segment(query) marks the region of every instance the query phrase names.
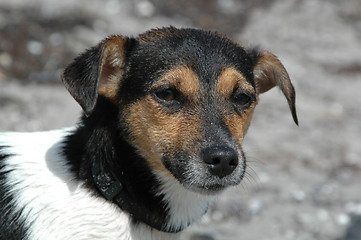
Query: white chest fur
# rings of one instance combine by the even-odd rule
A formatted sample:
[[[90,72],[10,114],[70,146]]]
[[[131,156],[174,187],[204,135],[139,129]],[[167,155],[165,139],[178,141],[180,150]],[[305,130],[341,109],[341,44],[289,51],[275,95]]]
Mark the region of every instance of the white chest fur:
[[[171,178],[160,172],[154,172],[162,184],[160,194],[164,194],[164,200],[167,204],[167,207],[169,211],[170,217],[168,224],[168,229],[172,231],[172,226],[176,226],[184,229],[190,224],[188,223],[193,223],[200,219],[204,215],[208,208],[209,203],[214,199],[210,196],[204,195],[199,194],[187,189],[178,182],[175,178]]]

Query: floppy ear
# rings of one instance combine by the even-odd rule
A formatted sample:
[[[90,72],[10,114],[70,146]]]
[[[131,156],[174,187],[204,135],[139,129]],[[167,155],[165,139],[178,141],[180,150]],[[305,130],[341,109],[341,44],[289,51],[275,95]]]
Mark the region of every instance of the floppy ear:
[[[298,120],[296,111],[295,100],[295,90],[291,82],[288,74],[286,70],[283,65],[276,56],[269,52],[265,51],[259,52],[253,52],[255,55],[255,64],[253,72],[254,74],[254,79],[256,86],[256,90],[258,94],[263,93],[267,91],[276,86],[280,88],[286,98],[293,117],[294,122],[298,125]]]
[[[67,89],[73,97],[81,106],[88,117],[91,114],[95,107],[97,100],[99,94],[104,96],[114,102],[115,102],[122,77],[125,69],[126,57],[129,39],[121,36],[113,36],[104,40],[96,46],[88,50],[77,58],[68,66],[67,66],[62,75],[62,81]]]

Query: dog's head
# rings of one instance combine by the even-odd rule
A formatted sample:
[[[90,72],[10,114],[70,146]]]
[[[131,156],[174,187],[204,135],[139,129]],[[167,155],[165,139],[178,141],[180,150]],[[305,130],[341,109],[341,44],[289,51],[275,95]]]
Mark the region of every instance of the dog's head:
[[[238,184],[245,173],[246,161],[242,149],[242,142],[249,126],[253,112],[258,100],[258,95],[276,86],[280,87],[287,100],[294,119],[297,124],[295,105],[295,92],[285,69],[277,57],[266,51],[246,50],[225,37],[216,33],[192,29],[177,29],[171,27],[149,31],[134,38],[115,36],[107,38],[97,46],[87,51],[66,68],[63,75],[63,82],[71,94],[79,103],[88,116],[92,115],[99,95],[103,96],[119,108],[118,125],[121,130],[126,133],[124,137],[147,162],[154,174],[160,174],[171,179],[176,179],[186,187],[197,192],[212,194],[228,186]]]

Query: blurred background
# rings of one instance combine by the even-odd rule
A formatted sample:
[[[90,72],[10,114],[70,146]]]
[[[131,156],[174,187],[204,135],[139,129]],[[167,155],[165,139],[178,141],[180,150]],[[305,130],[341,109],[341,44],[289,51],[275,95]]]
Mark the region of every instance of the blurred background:
[[[300,126],[294,125],[285,99],[276,88],[262,95],[244,145],[248,160],[248,173],[242,184],[223,193],[211,207],[202,221],[188,229],[184,234],[184,240],[295,240],[361,240],[361,234],[361,14],[361,0],[186,0],[182,1],[172,0],[61,0],[0,0],[0,131],[39,131],[70,126],[77,122],[81,112],[80,108],[61,84],[60,75],[65,66],[76,56],[108,35],[115,34],[134,36],[151,28],[165,26],[205,28],[227,34],[235,41],[246,47],[259,46],[272,52],[279,57],[288,71],[297,91],[297,104]]]

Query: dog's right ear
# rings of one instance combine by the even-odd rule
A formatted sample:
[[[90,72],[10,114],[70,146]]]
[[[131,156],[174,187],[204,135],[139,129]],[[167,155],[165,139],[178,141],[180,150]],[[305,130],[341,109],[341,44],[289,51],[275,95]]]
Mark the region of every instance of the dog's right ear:
[[[253,71],[254,75],[254,79],[257,93],[260,94],[265,92],[276,86],[278,86],[283,93],[287,100],[291,111],[294,122],[298,125],[298,120],[296,111],[295,100],[295,90],[292,84],[288,74],[286,70],[283,65],[277,57],[271,53],[267,51],[259,51],[258,49],[254,49],[250,52],[255,62],[254,70]]]
[[[88,117],[91,114],[95,107],[99,94],[104,96],[113,102],[116,102],[118,92],[125,69],[126,63],[126,58],[130,45],[131,39],[120,36],[113,36],[104,40],[96,46],[88,50],[77,58],[68,66],[67,66],[62,75],[62,81],[67,89],[73,97],[81,106]]]

